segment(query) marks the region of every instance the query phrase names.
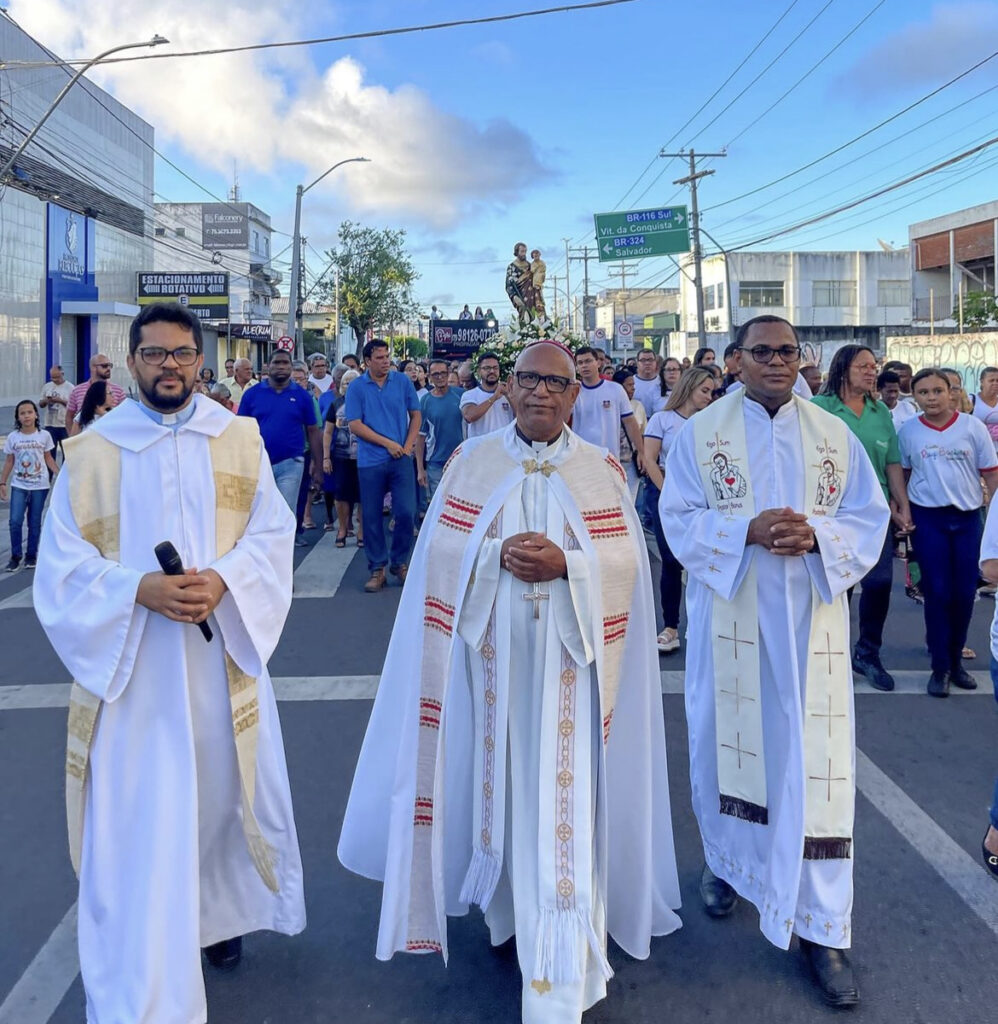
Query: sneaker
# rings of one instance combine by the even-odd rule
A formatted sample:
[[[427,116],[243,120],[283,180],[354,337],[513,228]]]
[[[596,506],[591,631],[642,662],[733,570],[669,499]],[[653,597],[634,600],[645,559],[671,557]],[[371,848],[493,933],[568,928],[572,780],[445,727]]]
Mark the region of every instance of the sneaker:
[[[680,640],[677,630],[667,626],[657,637],[657,648],[660,653],[671,653],[680,649]]]
[[[382,567],[373,570],[371,576],[364,586],[365,593],[376,593],[383,589],[386,584],[385,569]]]
[[[36,567],[36,558],[28,556],[25,560],[24,564],[24,568],[28,570],[35,569]]]
[[[390,569],[391,574],[397,577],[399,583],[404,585],[407,575],[408,569],[408,565],[404,563],[397,566],[391,566]]]
[[[19,556],[12,556],[6,566],[6,572],[11,573],[15,572],[19,568],[21,560]]]
[[[917,585],[910,585],[905,587],[905,595],[919,604],[924,604],[924,597],[920,589]]]
[[[866,656],[858,652],[853,654],[852,661],[853,672],[866,678],[869,683],[876,689],[887,692],[895,690],[895,679],[885,670],[878,655]]]

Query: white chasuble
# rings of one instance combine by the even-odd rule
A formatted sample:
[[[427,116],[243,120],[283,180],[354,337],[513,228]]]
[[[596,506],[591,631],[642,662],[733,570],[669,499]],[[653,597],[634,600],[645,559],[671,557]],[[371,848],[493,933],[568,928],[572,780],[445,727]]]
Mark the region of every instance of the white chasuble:
[[[196,1024],[207,1019],[199,948],[262,928],[295,935],[305,924],[301,866],[276,703],[266,667],[290,607],[293,523],[257,438],[253,493],[227,463],[218,440],[235,419],[217,404],[195,395],[195,414],[175,431],[151,421],[132,400],[120,405],[91,429],[117,452],[120,492],[119,513],[95,525],[76,522],[72,456],[54,487],[35,578],[34,605],[53,647],[97,709],[84,768],[79,874],[79,946],[90,1024]],[[134,603],[140,576],[159,569],[153,547],[166,539],[174,543],[185,566],[216,569],[229,588],[209,622],[215,636],[209,645],[193,625],[173,622]],[[247,785],[238,746],[249,735],[256,739],[252,785]],[[242,533],[227,540],[233,520],[229,510],[249,502]],[[69,779],[78,765],[77,722],[70,720]],[[249,796],[253,822],[244,814]]]
[[[879,556],[889,513],[868,458],[854,437],[823,411],[793,398],[771,418],[763,406],[736,392],[699,414],[681,431],[670,451],[660,513],[667,539],[687,571],[688,635],[686,685],[693,799],[710,868],[758,906],[763,933],[785,949],[793,932],[828,946],[850,945],[852,890],[851,830],[854,802],[853,706],[845,590],[859,582]],[[787,507],[805,514],[818,535],[818,551],[802,556],[781,556],[745,542],[750,519],[764,509]]]
[[[678,892],[669,818],[661,706],[647,564],[637,540],[641,536],[619,467],[567,430],[554,444],[534,450],[509,430],[464,444],[447,469],[416,548],[347,811],[338,853],[348,868],[386,881],[377,956],[387,959],[397,950],[447,952],[445,913],[464,913],[471,901],[483,907],[495,944],[515,933],[524,983],[523,1020],[548,1024],[578,1021],[584,1009],[606,995],[606,928],[631,955],[646,957],[650,936],[678,928]],[[503,539],[526,530],[542,532],[565,550],[568,579],[525,585],[499,566]],[[454,580],[449,584],[426,563],[444,561],[451,534]],[[425,684],[443,664],[447,684],[432,694]],[[412,628],[418,609],[423,609],[421,632]],[[405,816],[405,793],[414,800]]]

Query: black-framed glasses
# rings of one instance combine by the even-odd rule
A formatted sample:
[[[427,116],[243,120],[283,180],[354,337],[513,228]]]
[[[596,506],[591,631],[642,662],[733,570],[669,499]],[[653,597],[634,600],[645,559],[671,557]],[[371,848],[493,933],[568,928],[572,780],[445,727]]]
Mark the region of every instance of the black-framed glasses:
[[[449,377],[449,371],[444,370],[442,371],[431,372],[427,375],[432,379],[443,378]]]
[[[749,352],[755,362],[762,364],[769,364],[777,353],[785,364],[798,361],[801,356],[801,350],[799,346],[785,345],[776,348],[764,345],[757,345],[743,350]]]
[[[200,354],[199,350],[193,346],[183,346],[173,349],[155,346],[139,347],[136,352],[146,365],[159,366],[164,364],[168,356],[172,356],[178,366],[189,366],[194,364]]]
[[[514,374],[518,386],[528,390],[534,390],[542,381],[550,393],[564,393],[572,381],[566,377],[558,375],[544,375],[529,371],[519,371]]]

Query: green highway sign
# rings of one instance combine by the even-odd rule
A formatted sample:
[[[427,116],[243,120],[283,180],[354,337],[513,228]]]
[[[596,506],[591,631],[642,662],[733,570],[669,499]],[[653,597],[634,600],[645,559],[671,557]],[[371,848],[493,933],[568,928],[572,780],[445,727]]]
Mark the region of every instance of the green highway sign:
[[[608,262],[688,252],[690,247],[687,206],[678,206],[599,214],[594,215],[599,262]]]

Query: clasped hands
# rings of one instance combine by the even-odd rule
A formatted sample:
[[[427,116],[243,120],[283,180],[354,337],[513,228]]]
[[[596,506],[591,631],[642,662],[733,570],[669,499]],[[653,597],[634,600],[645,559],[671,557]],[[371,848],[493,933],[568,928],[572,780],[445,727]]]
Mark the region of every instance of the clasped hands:
[[[515,578],[528,583],[538,583],[551,581],[567,575],[567,564],[564,551],[540,532],[523,532],[507,538],[502,545],[500,558],[502,567],[511,573]]]
[[[746,542],[750,544],[757,544],[777,555],[802,555],[813,551],[816,546],[816,536],[805,515],[794,512],[789,506],[781,509],[766,509],[750,521]]]
[[[161,572],[146,573],[140,581],[136,596],[137,603],[174,621],[197,624],[205,621],[217,606],[227,589],[225,582],[215,570],[209,569],[199,571],[193,567],[185,570],[184,575],[167,575]]]

